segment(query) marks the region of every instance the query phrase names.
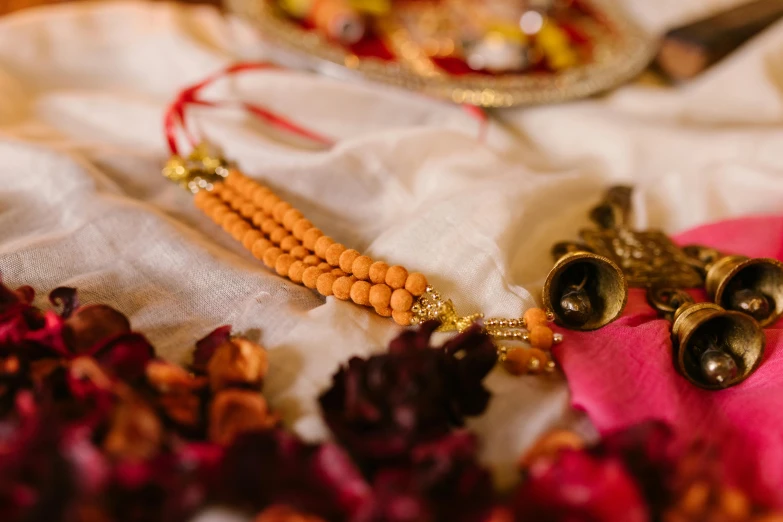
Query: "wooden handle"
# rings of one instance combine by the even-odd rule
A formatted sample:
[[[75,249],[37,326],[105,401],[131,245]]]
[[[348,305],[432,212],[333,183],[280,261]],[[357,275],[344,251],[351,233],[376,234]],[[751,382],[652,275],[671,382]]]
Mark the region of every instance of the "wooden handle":
[[[664,37],[657,61],[662,71],[675,80],[685,80],[693,77],[734,51],[752,37],[768,27],[783,16],[783,0],[757,0],[709,17],[668,31]]]

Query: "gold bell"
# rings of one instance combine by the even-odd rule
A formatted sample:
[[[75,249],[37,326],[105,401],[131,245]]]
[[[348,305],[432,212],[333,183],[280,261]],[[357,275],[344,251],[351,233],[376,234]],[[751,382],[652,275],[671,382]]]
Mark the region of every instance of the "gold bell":
[[[575,243],[563,243],[556,244],[552,251],[556,263],[546,279],[543,291],[543,302],[545,309],[553,314],[556,323],[566,328],[585,331],[599,328],[617,319],[624,309],[628,295],[628,286],[622,270],[612,260],[589,251],[588,247]]]
[[[710,390],[724,389],[742,382],[756,370],[762,361],[766,341],[764,333],[758,322],[748,315],[734,311],[728,311],[714,303],[694,303],[688,294],[679,290],[669,290],[649,289],[648,298],[653,306],[673,320],[674,363],[679,372],[693,385]]]
[[[738,255],[725,255],[711,248],[691,244],[683,249],[705,273],[705,287],[708,294],[715,303],[726,309],[749,314],[763,326],[767,326],[773,323],[783,315],[783,262],[769,258],[750,258]]]

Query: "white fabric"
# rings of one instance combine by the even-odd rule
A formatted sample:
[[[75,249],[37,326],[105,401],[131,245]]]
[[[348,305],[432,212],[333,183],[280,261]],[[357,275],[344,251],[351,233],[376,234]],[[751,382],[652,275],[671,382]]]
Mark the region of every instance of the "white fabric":
[[[549,249],[553,241],[572,238],[587,221],[586,212],[609,182],[636,183],[636,222],[672,232],[712,220],[752,213],[782,211],[783,175],[783,26],[776,26],[693,83],[675,90],[633,84],[602,98],[556,106],[495,112],[486,145],[477,142],[477,122],[458,108],[401,91],[291,72],[249,74],[215,88],[224,96],[245,97],[341,141],[331,151],[317,151],[289,141],[234,113],[200,112],[197,125],[250,175],[266,181],[336,239],[383,260],[421,271],[464,312],[515,315],[534,304],[550,265]],[[260,40],[246,25],[221,17],[216,10],[159,4],[82,3],[13,14],[0,22],[0,271],[9,285],[31,284],[44,296],[57,285],[78,286],[83,302],[108,302],[129,315],[135,328],[147,334],[165,357],[183,361],[196,339],[223,323],[262,341],[272,355],[266,394],[292,427],[313,440],[325,435],[315,401],[340,363],[352,356],[380,352],[398,330],[393,324],[353,305],[317,296],[272,274],[194,208],[188,195],[158,174],[167,154],[161,128],[163,110],[178,89],[236,60],[263,57]],[[495,395],[487,414],[470,424],[483,436],[485,460],[499,470],[500,481],[507,484],[516,456],[543,430],[575,420],[568,408],[567,385],[560,379],[514,378],[496,370],[488,381]],[[628,0],[629,6],[654,31],[726,2]]]

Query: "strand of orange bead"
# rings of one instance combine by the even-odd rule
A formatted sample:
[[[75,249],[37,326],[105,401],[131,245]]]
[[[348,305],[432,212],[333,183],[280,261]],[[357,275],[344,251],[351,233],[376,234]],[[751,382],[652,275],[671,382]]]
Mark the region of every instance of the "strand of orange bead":
[[[417,298],[425,293],[428,285],[425,276],[419,273],[410,273],[400,265],[390,266],[346,247],[327,236],[287,202],[281,199],[268,188],[232,169],[222,182],[215,183],[211,191],[203,190],[197,192],[194,199],[195,205],[268,267],[294,282],[315,290],[324,296],[333,296],[342,300],[350,300],[359,305],[372,307],[379,315],[392,318],[400,325],[409,326],[414,315],[411,310]]]

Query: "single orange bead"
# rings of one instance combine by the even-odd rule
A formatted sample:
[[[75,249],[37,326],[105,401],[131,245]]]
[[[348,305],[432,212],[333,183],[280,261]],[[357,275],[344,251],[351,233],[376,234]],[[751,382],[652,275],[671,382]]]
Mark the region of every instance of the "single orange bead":
[[[375,308],[379,308],[384,309],[389,307],[392,294],[391,288],[385,284],[377,284],[371,286],[369,297],[370,304]]]
[[[225,184],[222,182],[217,182],[213,184],[213,187],[211,191],[207,191],[212,195],[215,196],[219,196],[221,192],[225,189]]]
[[[393,320],[399,325],[404,326],[409,326],[414,315],[409,311],[402,311],[392,310],[392,316]]]
[[[413,304],[413,297],[411,293],[404,289],[396,289],[392,294],[390,301],[391,308],[395,311],[404,312],[410,310]]]
[[[238,180],[243,177],[238,171],[232,170],[229,175],[223,180],[227,187],[231,187],[233,188],[236,184]]]
[[[312,251],[314,250],[315,244],[318,239],[323,236],[323,232],[319,229],[315,227],[312,227],[305,232],[302,239],[303,245],[307,248]]]
[[[523,316],[523,319],[527,328],[530,329],[535,326],[539,325],[543,325],[547,323],[547,316],[546,311],[540,308],[531,308],[526,311]]]
[[[276,247],[272,247],[267,249],[264,253],[263,258],[263,262],[268,268],[273,269],[275,268],[277,259],[279,256],[283,254],[282,250]]]
[[[369,296],[372,285],[366,281],[355,281],[351,287],[350,292],[350,298],[355,303],[362,306],[368,306],[370,303]]]
[[[283,226],[290,231],[292,231],[294,224],[304,217],[301,212],[294,208],[292,208],[285,212],[282,220]]]
[[[273,218],[265,217],[260,226],[262,233],[269,234],[279,226]]]
[[[317,266],[322,261],[316,256],[311,254],[304,257],[303,260],[304,263],[309,266]]]
[[[252,222],[255,226],[260,228],[265,220],[267,219],[267,215],[262,211],[258,210],[253,214],[252,218]]]
[[[529,342],[533,347],[545,350],[549,350],[553,346],[554,333],[549,327],[542,325],[537,325],[529,329]]]
[[[546,354],[534,348],[514,348],[507,351],[502,360],[504,368],[513,375],[524,375],[530,373],[536,373],[542,370],[548,360]]]
[[[304,235],[310,228],[314,228],[311,222],[305,218],[301,218],[293,225],[292,230],[293,235],[300,240],[304,239]]]
[[[267,188],[259,185],[257,189],[253,191],[252,196],[252,202],[256,207],[261,208],[266,197],[271,194],[271,191]]]
[[[385,283],[393,289],[399,289],[404,287],[406,281],[408,276],[408,272],[404,267],[397,265],[390,267],[387,272]]]
[[[215,209],[222,205],[222,202],[216,198],[210,198],[204,203],[202,209],[201,207],[202,212],[210,216],[211,216]]]
[[[325,258],[326,262],[333,266],[339,266],[339,260],[342,253],[346,251],[346,247],[343,245],[338,243],[334,243],[327,248],[325,254]]]
[[[237,241],[242,241],[245,235],[251,228],[251,227],[246,221],[240,220],[232,227],[231,232],[232,237]]]
[[[274,207],[272,213],[274,219],[280,223],[283,221],[283,217],[287,211],[293,207],[289,203],[284,201],[279,201]]]
[[[282,226],[278,226],[278,227],[271,231],[269,235],[270,240],[274,243],[279,245],[284,237],[288,236],[288,231],[284,228]]]
[[[352,264],[351,272],[359,279],[365,280],[369,280],[369,272],[370,266],[374,263],[370,257],[362,255],[356,258]]]
[[[296,260],[289,266],[288,276],[291,281],[298,284],[303,282],[303,274],[307,267],[301,260]]]
[[[309,251],[302,246],[297,244],[297,245],[290,249],[290,254],[296,258],[302,260],[309,255]]]
[[[256,229],[250,228],[245,234],[242,240],[243,247],[252,252],[253,247],[256,241],[263,238],[261,232]]]
[[[393,313],[392,309],[391,308],[387,306],[388,307],[375,307],[374,309],[377,314],[383,317],[391,317]]]
[[[275,265],[275,270],[279,276],[287,276],[290,268],[294,261],[295,261],[293,257],[288,254],[283,253],[277,257]]]
[[[359,252],[354,249],[347,249],[342,252],[338,261],[340,268],[344,271],[348,273],[352,273],[352,266],[356,258],[360,256]]]
[[[233,226],[237,223],[241,221],[241,217],[234,212],[230,212],[225,215],[221,222],[221,226],[226,232],[230,233]]]
[[[245,218],[251,219],[256,212],[256,208],[253,204],[249,202],[244,202],[241,206],[239,210],[240,214]]]
[[[302,280],[303,284],[308,288],[312,289],[316,289],[318,277],[323,273],[321,270],[314,266],[308,266],[303,273]]]
[[[325,260],[326,249],[334,243],[334,241],[331,237],[327,236],[320,236],[315,243],[314,251],[316,255]]]
[[[262,210],[267,214],[271,215],[273,209],[281,200],[275,195],[271,193],[265,197],[262,204]]]
[[[213,210],[210,216],[213,221],[218,225],[221,223],[225,216],[233,212],[229,208],[224,205],[220,205]]]
[[[378,284],[385,283],[386,276],[389,266],[386,262],[378,261],[373,263],[372,263],[369,269],[369,280],[374,284]]]
[[[295,247],[299,246],[299,242],[291,235],[286,235],[280,242],[280,248],[287,252],[289,252]]]
[[[333,285],[337,278],[336,276],[330,273],[322,273],[318,278],[316,284],[316,288],[319,293],[324,296],[329,296],[333,294]]]
[[[415,296],[420,296],[424,294],[426,290],[427,284],[427,279],[423,274],[415,272],[416,273],[410,273],[407,278],[405,284],[405,289]]]
[[[204,204],[212,197],[207,190],[201,190],[195,194],[193,200],[196,207],[200,209],[204,207]]]
[[[333,294],[337,299],[344,300],[349,300],[350,298],[351,287],[356,280],[354,276],[343,276],[336,279],[333,285]]]
[[[327,263],[322,261],[317,265],[319,269],[320,269],[325,272],[331,272],[332,270],[332,266]]]
[[[251,253],[255,258],[263,261],[265,253],[269,249],[273,247],[271,242],[264,238],[259,238],[252,246]]]
[[[345,272],[338,268],[333,268],[335,269],[330,270],[330,274],[331,273],[337,277],[341,277],[349,275],[345,273]]]

